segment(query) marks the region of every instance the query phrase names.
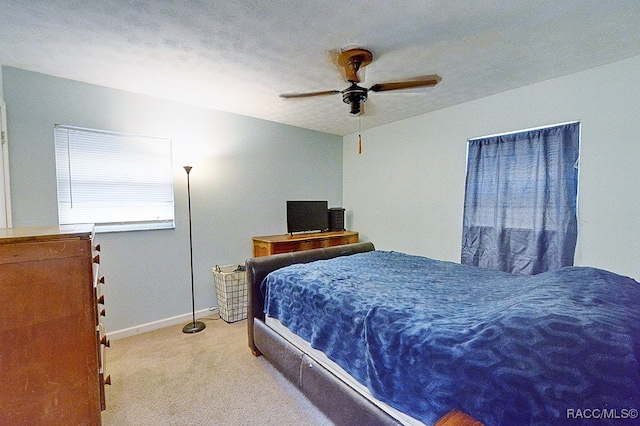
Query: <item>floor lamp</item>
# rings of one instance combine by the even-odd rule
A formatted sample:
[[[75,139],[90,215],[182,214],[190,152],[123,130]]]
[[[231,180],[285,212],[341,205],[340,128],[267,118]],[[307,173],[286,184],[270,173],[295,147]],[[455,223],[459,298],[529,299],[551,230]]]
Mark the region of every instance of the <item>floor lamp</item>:
[[[184,326],[182,330],[185,333],[197,333],[205,328],[205,324],[200,321],[196,321],[195,314],[195,300],[194,285],[193,262],[192,225],[191,212],[190,178],[189,178],[192,167],[190,166],[184,166],[187,176],[188,201],[189,223],[189,237],[190,257],[191,279],[192,312],[192,321]]]

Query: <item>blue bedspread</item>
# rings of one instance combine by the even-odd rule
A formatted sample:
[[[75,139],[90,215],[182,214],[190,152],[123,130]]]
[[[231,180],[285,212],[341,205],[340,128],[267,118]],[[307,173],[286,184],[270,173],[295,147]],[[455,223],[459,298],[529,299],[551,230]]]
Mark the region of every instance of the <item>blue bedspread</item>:
[[[607,424],[605,417],[615,417],[613,424],[634,423],[640,403],[640,285],[632,279],[594,268],[570,267],[533,276],[516,276],[501,272],[393,252],[374,251],[360,254],[288,267],[272,272],[261,285],[266,295],[265,312],[305,339],[369,388],[377,398],[430,425],[453,408],[458,408],[488,425],[553,424],[580,424],[579,418],[592,423],[595,415],[600,417],[598,424]]]

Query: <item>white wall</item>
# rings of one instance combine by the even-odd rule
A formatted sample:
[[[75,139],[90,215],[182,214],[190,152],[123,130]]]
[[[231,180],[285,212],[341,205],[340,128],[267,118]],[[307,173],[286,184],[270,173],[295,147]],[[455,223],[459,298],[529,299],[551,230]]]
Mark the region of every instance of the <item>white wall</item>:
[[[104,234],[99,234],[95,240],[102,245],[101,270],[106,279],[106,329],[111,332],[184,314],[191,312],[188,218],[185,164],[192,165],[191,182],[196,310],[204,309],[216,304],[211,268],[215,265],[243,263],[252,253],[251,236],[286,233],[286,199],[325,199],[335,206],[342,205],[342,141],[339,137],[245,117],[5,67],[2,74],[10,136],[10,164],[13,226],[45,226],[58,224],[53,134],[54,123],[173,138],[176,229]]]
[[[0,137],[2,137],[2,145],[0,148],[0,228],[11,227],[10,206],[10,197],[8,185],[8,150],[5,142],[8,136],[6,129],[5,119],[6,117],[5,113],[6,107],[3,97],[2,74],[2,67],[0,67]]]
[[[604,268],[640,280],[640,180],[638,172],[640,157],[640,86],[637,81],[640,74],[640,56],[630,59],[511,91],[387,125],[363,132],[363,154],[357,155],[357,134],[344,137],[344,205],[349,209],[348,226],[370,240],[380,249],[396,250],[459,262],[460,252],[466,164],[466,140],[475,137],[576,120],[581,121],[581,142],[579,196],[579,234],[575,264]],[[444,77],[443,84],[456,84]]]
[[[0,138],[1,142],[0,151],[0,228],[4,228],[11,227],[12,223],[10,205],[9,169],[8,158],[8,134],[6,130],[6,104],[2,98],[1,87],[0,88]]]

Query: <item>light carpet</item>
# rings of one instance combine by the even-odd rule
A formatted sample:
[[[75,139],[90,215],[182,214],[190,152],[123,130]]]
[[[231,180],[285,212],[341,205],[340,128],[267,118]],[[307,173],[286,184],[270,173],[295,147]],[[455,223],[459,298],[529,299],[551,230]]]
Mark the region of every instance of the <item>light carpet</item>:
[[[264,357],[253,357],[247,345],[246,320],[229,324],[215,316],[201,318],[207,327],[197,334],[186,334],[181,331],[183,325],[169,327],[113,341],[107,352],[107,372],[111,377],[111,385],[106,387],[107,408],[102,414],[104,426],[161,425],[331,425],[332,423],[289,382],[278,373]]]

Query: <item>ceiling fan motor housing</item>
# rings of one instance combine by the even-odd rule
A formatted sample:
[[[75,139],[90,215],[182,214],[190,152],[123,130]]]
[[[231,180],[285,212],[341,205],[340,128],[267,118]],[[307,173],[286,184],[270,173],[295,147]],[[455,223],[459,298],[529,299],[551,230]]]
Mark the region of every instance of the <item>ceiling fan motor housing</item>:
[[[352,85],[346,89],[342,91],[343,97],[343,102],[350,105],[350,113],[354,115],[360,114],[361,104],[367,100],[367,96],[368,90],[352,82]]]

